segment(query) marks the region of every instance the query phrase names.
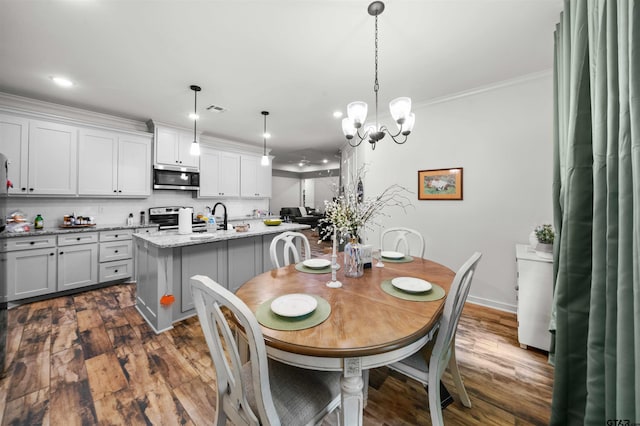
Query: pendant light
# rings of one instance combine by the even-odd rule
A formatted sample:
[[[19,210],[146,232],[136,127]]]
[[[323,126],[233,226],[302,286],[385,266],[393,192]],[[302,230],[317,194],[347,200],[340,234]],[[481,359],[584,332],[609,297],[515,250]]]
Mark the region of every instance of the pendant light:
[[[198,118],[197,111],[197,92],[201,91],[201,87],[196,85],[190,85],[190,89],[194,91],[194,110],[193,114],[194,126],[194,133],[193,140],[192,144],[190,148],[190,154],[194,156],[200,156],[200,148],[199,143],[197,139],[197,135],[196,128]]]
[[[375,17],[375,76],[374,81],[375,103],[375,122],[365,123],[368,109],[368,105],[361,101],[352,102],[347,107],[347,117],[342,120],[342,130],[350,145],[356,147],[367,138],[373,150],[377,144],[387,133],[395,143],[400,144],[405,143],[414,126],[415,116],[411,111],[411,99],[407,97],[400,97],[391,101],[389,105],[391,114],[398,127],[398,132],[394,134],[385,126],[378,123],[378,92],[379,88],[378,75],[378,17],[384,10],[385,6],[382,1],[374,1],[368,7],[368,14]],[[358,138],[353,143],[354,136]],[[363,133],[359,132],[362,127]]]
[[[263,142],[264,146],[263,155],[261,159],[261,165],[264,166],[268,166],[269,164],[269,157],[267,156],[266,147],[266,139],[271,136],[267,133],[266,120],[269,113],[268,111],[262,111],[261,114],[263,115],[264,119],[264,123]]]

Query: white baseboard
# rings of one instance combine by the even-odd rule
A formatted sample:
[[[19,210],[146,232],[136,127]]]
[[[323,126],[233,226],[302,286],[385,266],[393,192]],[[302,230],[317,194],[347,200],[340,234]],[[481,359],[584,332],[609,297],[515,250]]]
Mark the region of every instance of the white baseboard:
[[[493,300],[477,297],[469,295],[467,298],[467,301],[474,304],[483,306],[503,311],[513,313],[517,313],[517,306],[500,302]]]

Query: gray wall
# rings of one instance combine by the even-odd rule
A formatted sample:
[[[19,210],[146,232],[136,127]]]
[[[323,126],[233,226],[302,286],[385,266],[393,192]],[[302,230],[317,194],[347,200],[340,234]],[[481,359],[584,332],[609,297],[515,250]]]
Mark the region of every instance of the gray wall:
[[[368,164],[364,190],[368,197],[376,195],[392,183],[398,183],[413,191],[413,206],[407,212],[393,211],[391,218],[383,218],[383,227],[406,226],[419,230],[427,242],[426,257],[446,265],[455,271],[475,250],[483,253],[468,300],[505,310],[516,311],[516,282],[515,243],[527,244],[529,234],[537,224],[552,223],[552,178],[553,100],[551,72],[545,72],[459,95],[415,109],[416,119],[415,129],[405,145],[397,145],[387,138],[383,139],[374,152],[364,143],[356,151],[358,162]],[[433,201],[417,200],[417,174],[418,170],[447,168],[463,167],[464,199],[460,201]],[[375,228],[366,235],[370,241],[377,246],[379,230]],[[382,122],[393,125],[389,118],[381,118]]]

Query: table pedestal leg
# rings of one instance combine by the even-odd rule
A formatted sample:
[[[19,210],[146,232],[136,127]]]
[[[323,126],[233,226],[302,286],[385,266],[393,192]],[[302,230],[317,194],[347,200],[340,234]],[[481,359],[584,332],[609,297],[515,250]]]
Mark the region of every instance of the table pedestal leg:
[[[361,426],[363,423],[363,381],[360,375],[352,377],[346,377],[343,375],[341,379],[341,385],[342,395],[341,404],[342,425],[357,426]]]

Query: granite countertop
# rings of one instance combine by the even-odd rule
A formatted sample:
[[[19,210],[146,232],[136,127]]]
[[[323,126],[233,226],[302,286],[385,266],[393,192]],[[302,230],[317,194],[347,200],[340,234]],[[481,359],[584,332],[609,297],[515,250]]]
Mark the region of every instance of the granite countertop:
[[[141,228],[153,227],[158,225],[153,225],[134,225],[130,226],[124,225],[102,225],[90,226],[75,228],[77,227],[70,228],[46,227],[41,230],[34,230],[27,232],[10,233],[6,231],[0,232],[0,238],[30,237],[46,235],[52,235],[83,232],[94,232],[114,230],[130,229],[133,230]]]
[[[221,241],[244,238],[268,234],[279,233],[287,231],[296,231],[310,228],[310,226],[296,223],[283,223],[277,226],[268,226],[263,223],[252,223],[250,229],[245,232],[238,232],[234,230],[194,233],[182,235],[175,230],[163,231],[151,234],[134,234],[135,237],[145,241],[154,246],[161,248],[168,248],[188,246]]]

